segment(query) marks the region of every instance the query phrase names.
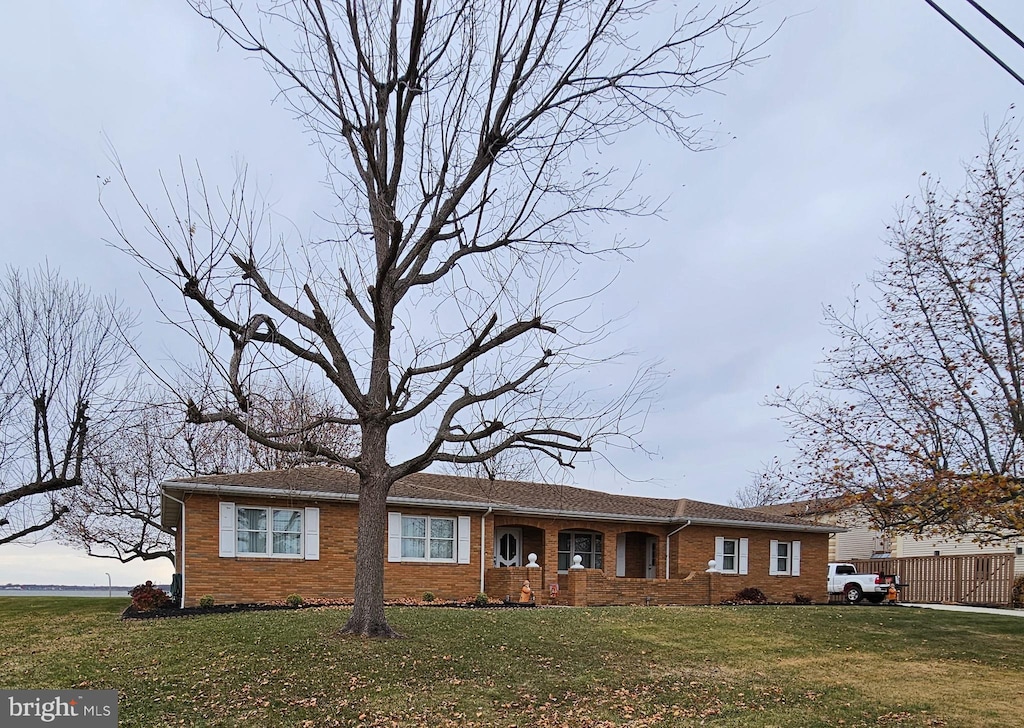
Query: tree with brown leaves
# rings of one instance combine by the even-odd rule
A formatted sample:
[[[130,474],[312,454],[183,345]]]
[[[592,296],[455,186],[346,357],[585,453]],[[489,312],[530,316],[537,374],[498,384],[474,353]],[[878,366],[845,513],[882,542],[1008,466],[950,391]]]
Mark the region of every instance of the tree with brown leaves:
[[[826,309],[827,322],[839,341],[824,363],[824,371],[811,389],[780,392],[769,404],[780,409],[798,453],[789,477],[813,495],[845,497],[865,506],[881,529],[971,536],[981,541],[1017,538],[1024,533],[1024,170],[1014,129],[1005,124],[989,137],[988,149],[969,163],[965,187],[951,194],[929,178],[923,188],[921,201],[910,204],[889,229],[890,258],[873,279],[876,295],[869,316],[855,300],[848,314]]]

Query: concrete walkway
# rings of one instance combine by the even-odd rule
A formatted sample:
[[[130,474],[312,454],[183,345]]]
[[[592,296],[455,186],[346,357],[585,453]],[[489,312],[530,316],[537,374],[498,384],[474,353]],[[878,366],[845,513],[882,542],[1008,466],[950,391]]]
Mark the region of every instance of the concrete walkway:
[[[904,603],[900,602],[899,606],[905,607],[931,609],[935,610],[965,612],[1013,617],[1024,617],[1024,609],[1004,609],[958,605]]]

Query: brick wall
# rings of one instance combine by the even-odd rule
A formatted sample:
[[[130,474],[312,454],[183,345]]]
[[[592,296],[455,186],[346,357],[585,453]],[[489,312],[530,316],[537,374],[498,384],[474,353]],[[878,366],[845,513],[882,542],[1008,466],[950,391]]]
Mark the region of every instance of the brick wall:
[[[691,571],[702,573],[707,569],[707,560],[715,558],[715,537],[748,538],[748,575],[721,574],[717,593],[713,597],[712,604],[728,599],[739,590],[749,587],[756,587],[766,594],[769,600],[782,603],[793,602],[795,593],[805,595],[817,602],[827,602],[828,533],[808,533],[705,526],[690,526],[674,536],[672,546],[673,576],[684,576]],[[801,576],[769,576],[770,540],[790,541],[799,540],[801,544]]]
[[[805,533],[691,525],[671,537],[670,581],[665,579],[665,536],[679,526],[654,525],[495,515],[486,518],[483,561],[487,568],[484,589],[491,597],[517,596],[523,579],[529,578],[540,603],[546,602],[550,583],[560,583],[560,603],[571,603],[578,584],[570,584],[566,575],[557,573],[558,531],[565,529],[596,531],[603,535],[604,573],[588,570],[586,585],[586,599],[588,604],[641,604],[652,594],[658,603],[719,603],[747,586],[761,589],[772,601],[792,602],[798,592],[821,602],[827,601],[825,586],[828,552],[828,534]],[[283,499],[232,498],[239,506],[320,507],[320,559],[316,561],[246,557],[219,558],[219,502],[228,499],[202,493],[185,496],[186,538],[184,560],[186,605],[194,605],[202,595],[211,594],[218,603],[280,600],[295,592],[306,598],[350,598],[353,594],[357,514],[356,504]],[[470,599],[481,590],[480,513],[457,513],[445,510],[445,516],[470,515],[470,564],[385,563],[385,594],[387,598],[418,598],[428,590],[439,598]],[[502,525],[524,527],[524,553],[536,552],[541,569],[493,569],[493,528]],[[720,575],[713,589],[703,576],[709,559],[714,557],[715,537],[749,538],[748,575]],[[615,578],[616,542],[621,533],[627,540],[627,574],[641,573],[645,537],[636,533],[657,536],[657,579]],[[801,540],[801,576],[769,576],[769,541]],[[395,508],[408,515],[438,514],[436,510]],[[692,582],[680,581],[692,571],[697,575]]]
[[[547,603],[547,588],[544,582],[542,569],[536,568],[520,567],[498,568],[488,568],[485,577],[485,591],[491,599],[504,599],[509,596],[513,601],[518,601],[524,580],[529,580],[537,604]]]
[[[570,570],[566,577],[565,603],[574,606],[658,605],[700,605],[709,603],[711,575],[698,573],[691,580],[673,579],[618,578],[607,576],[603,571],[586,569]]]
[[[281,600],[293,592],[307,598],[352,598],[354,585],[357,509],[354,504],[283,499],[237,498],[231,501],[243,506],[316,507],[320,508],[320,560],[245,557],[221,558],[219,554],[219,502],[227,499],[205,494],[193,494],[185,496],[186,548],[184,563],[186,606],[195,605],[202,595],[211,594],[218,604]],[[470,542],[471,563],[467,564],[385,563],[385,598],[419,598],[426,591],[431,591],[439,598],[470,599],[480,591],[480,560],[479,556],[480,514],[470,514]],[[402,508],[401,513],[411,515],[430,514],[427,510]]]

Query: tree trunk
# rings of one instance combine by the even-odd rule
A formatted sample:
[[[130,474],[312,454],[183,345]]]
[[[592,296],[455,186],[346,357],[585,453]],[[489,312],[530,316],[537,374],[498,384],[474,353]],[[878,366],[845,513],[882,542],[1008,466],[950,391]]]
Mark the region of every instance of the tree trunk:
[[[401,636],[388,625],[384,610],[384,569],[386,510],[386,500],[390,485],[384,478],[364,477],[360,479],[354,598],[353,612],[340,633],[371,637],[397,637]]]

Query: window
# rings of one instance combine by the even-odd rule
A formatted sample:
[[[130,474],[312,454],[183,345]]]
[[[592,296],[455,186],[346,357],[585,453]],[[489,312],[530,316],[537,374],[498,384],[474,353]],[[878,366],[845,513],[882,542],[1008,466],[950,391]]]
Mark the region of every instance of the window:
[[[219,505],[219,558],[234,558],[238,556],[314,560],[319,560],[319,507],[286,508],[239,506],[232,502],[222,501]]]
[[[455,519],[444,517],[412,516],[401,516],[401,560],[455,561]]]
[[[790,569],[790,559],[789,561],[790,545],[788,542],[778,542],[774,558],[775,562],[775,569],[777,573],[788,574]]]
[[[302,556],[302,511],[295,509],[236,507],[236,553],[240,555],[261,556]]]
[[[601,533],[578,531],[560,531],[558,538],[558,570],[562,572],[568,571],[573,562],[573,557],[577,555],[581,556],[581,565],[585,568],[603,569],[603,537]]]
[[[749,538],[735,538],[715,537],[715,565],[718,572],[727,574],[746,575],[748,571],[748,558]]]
[[[738,569],[737,561],[739,548],[737,539],[724,539],[723,543],[722,560],[720,571],[727,573],[737,573]]]
[[[770,544],[769,565],[769,575],[788,576],[800,576],[800,541],[783,541],[771,540]]]
[[[397,562],[467,564],[471,563],[471,520],[469,516],[436,516],[405,514],[398,512],[388,512],[388,537],[387,562]]]

